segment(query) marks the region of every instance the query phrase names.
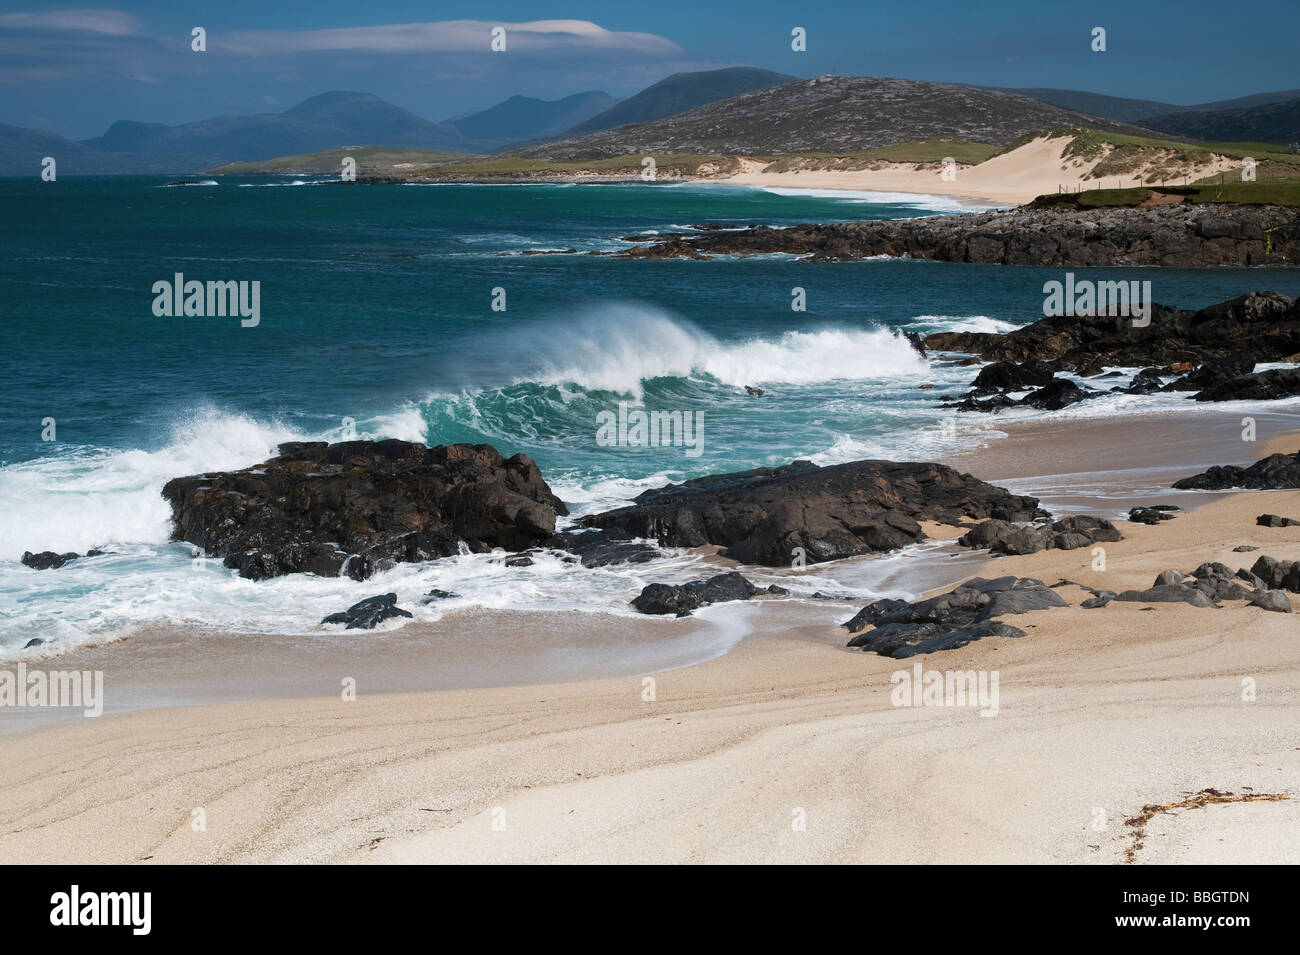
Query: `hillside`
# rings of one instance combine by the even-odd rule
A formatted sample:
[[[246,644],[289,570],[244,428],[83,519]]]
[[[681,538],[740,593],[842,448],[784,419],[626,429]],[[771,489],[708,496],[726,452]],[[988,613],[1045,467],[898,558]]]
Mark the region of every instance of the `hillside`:
[[[564,131],[567,139],[628,124],[649,122],[678,114],[694,108],[756,90],[787,84],[798,79],[793,76],[755,68],[738,67],[716,70],[674,74],[600,113]]]
[[[1145,117],[1173,112],[1183,108],[1172,104],[1149,100],[1118,97],[1082,91],[1045,88],[995,88],[1005,92],[1022,95],[1062,108],[1122,122],[1136,122]]]
[[[1282,144],[1300,142],[1300,97],[1287,101],[1232,109],[1184,111],[1149,117],[1140,121],[1143,126],[1170,134],[1211,141],[1234,140],[1248,140]]]
[[[433,123],[370,94],[338,91],[317,95],[282,113],[215,118],[173,126],[124,120],[114,123],[104,135],[82,143],[92,149],[114,152],[202,157],[208,161],[260,160],[281,156],[305,154],[351,144],[381,143],[389,147],[468,151],[465,138],[455,127]]]
[[[621,101],[601,91],[588,91],[551,101],[516,95],[488,109],[445,121],[468,140],[482,145],[496,143],[503,144],[538,139],[561,133],[572,127],[606,111]]]
[[[739,95],[667,118],[517,150],[517,156],[569,160],[641,153],[687,152],[700,154],[779,155],[813,152],[851,152],[904,143],[944,138],[1003,145],[1036,130],[1088,126],[1137,132],[1142,130],[1055,107],[1023,96],[965,86],[885,78],[826,76]]]

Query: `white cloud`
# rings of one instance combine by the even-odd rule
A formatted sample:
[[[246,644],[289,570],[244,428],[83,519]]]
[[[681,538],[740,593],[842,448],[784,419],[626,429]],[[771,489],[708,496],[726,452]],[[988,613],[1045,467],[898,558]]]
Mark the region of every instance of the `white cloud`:
[[[141,31],[140,21],[132,15],[120,11],[108,10],[64,10],[39,13],[20,13],[0,14],[0,28],[27,30],[80,31],[113,36],[130,36],[139,35]]]
[[[252,31],[209,35],[209,48],[247,55],[267,55],[322,51],[392,53],[489,53],[493,27],[505,27],[507,39],[507,52],[543,52],[549,50],[583,50],[676,56],[683,52],[674,42],[655,34],[609,31],[590,21],[576,20],[549,20],[521,23],[458,20],[302,31]]]

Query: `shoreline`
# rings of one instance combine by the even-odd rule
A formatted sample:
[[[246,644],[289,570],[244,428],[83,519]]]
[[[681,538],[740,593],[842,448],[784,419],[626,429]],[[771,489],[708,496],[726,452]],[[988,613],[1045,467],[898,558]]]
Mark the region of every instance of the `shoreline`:
[[[309,668],[290,652],[280,663],[319,681],[319,691],[249,700],[142,709],[0,736],[4,769],[0,774],[0,856],[12,862],[340,862],[595,861],[1122,862],[1132,838],[1120,821],[1148,802],[1170,802],[1203,788],[1300,793],[1300,760],[1291,731],[1300,692],[1300,644],[1294,640],[1295,617],[1251,608],[1124,604],[1083,611],[1084,590],[1060,588],[1070,606],[1014,617],[1028,637],[982,641],[918,659],[925,669],[997,669],[1003,690],[997,719],[967,708],[892,707],[890,675],[915,664],[848,650],[839,623],[862,603],[761,602],[744,605],[753,629],[721,656],[653,674],[654,700],[639,675],[490,687],[379,691],[360,679],[355,702],[340,699],[339,676],[359,671],[358,648],[410,674],[387,636],[359,635],[353,648],[338,644]],[[1300,513],[1300,491],[1249,491],[1193,496],[1205,502],[1156,527],[1122,524],[1125,541],[1109,545],[1109,571],[1091,571],[1089,549],[959,562],[958,578],[1014,573],[1119,588],[1148,586],[1157,571],[1218,559],[1248,565],[1258,555],[1231,552],[1245,540],[1282,559],[1300,559],[1297,529],[1255,527],[1255,513]],[[1288,801],[1219,806],[1154,822],[1138,862],[1298,861],[1297,802]],[[1061,422],[1025,422],[996,444],[1021,463],[1050,453],[1040,432]],[[229,689],[265,666],[257,656],[232,672],[220,652],[193,654],[192,667]],[[1142,426],[1123,420],[1098,422],[1094,437],[1128,427],[1129,445],[1095,444],[1089,462],[1118,461],[1142,445]],[[1234,457],[1211,436],[1219,464],[1294,448],[1300,434],[1278,430]],[[630,639],[642,639],[652,623],[680,633],[701,626],[698,617],[669,621],[620,621]],[[500,645],[479,647],[490,657],[531,635],[517,622],[497,627]],[[1258,682],[1258,703],[1241,702],[1242,676]],[[176,678],[164,661],[141,680]],[[275,638],[244,636],[274,657]],[[206,832],[189,825],[196,807],[206,812]],[[806,830],[791,829],[793,811],[806,812]],[[1076,446],[1086,449],[1079,423],[1068,424]],[[1089,825],[1099,808],[1109,822],[1100,832]],[[1225,826],[1233,838],[1228,848],[1212,836]],[[996,451],[967,452],[990,463]]]

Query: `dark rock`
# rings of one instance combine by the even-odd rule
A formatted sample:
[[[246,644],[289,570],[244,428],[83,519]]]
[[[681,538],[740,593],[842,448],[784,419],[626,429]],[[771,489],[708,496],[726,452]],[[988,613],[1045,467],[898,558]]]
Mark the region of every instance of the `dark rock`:
[[[1086,391],[1069,379],[1054,379],[1051,383],[1039,390],[1031,393],[1022,400],[1019,404],[1043,410],[1058,410],[1087,399],[1100,397],[1100,392]]]
[[[1294,612],[1288,595],[1279,590],[1270,590],[1265,592],[1258,594],[1251,599],[1249,605],[1275,612],[1289,613]]]
[[[1107,606],[1110,602],[1116,598],[1117,594],[1111,591],[1103,590],[1099,591],[1095,591],[1093,596],[1083,601],[1080,606],[1085,609],[1097,609]]]
[[[647,585],[631,603],[636,610],[645,614],[674,614],[681,617],[702,606],[725,601],[746,600],[762,592],[739,573],[733,572],[716,575],[703,581],[694,581],[681,585],[654,583]]]
[[[900,220],[845,222],[775,228],[768,226],[695,235],[685,240],[667,235],[653,247],[656,259],[677,256],[698,258],[721,254],[788,253],[807,257],[811,261],[843,261],[885,255],[960,262],[1053,267],[1089,267],[1157,265],[1175,267],[1248,266],[1292,266],[1300,264],[1300,219],[1294,209],[1260,205],[1223,206],[1213,225],[1196,204],[1172,204],[1142,208],[1067,208],[1053,196],[1054,207],[1029,205],[1006,211]],[[930,349],[967,351],[956,344],[936,344],[935,334],[924,340]],[[1265,253],[1264,229],[1271,229],[1271,252]],[[641,248],[618,254],[638,258]]]
[[[70,561],[78,559],[80,555],[74,552],[60,554],[52,551],[39,552],[41,553],[24,552],[20,559],[21,563],[31,568],[39,570],[60,568]]]
[[[23,649],[28,649],[44,645],[48,642],[40,638],[32,638],[24,645]]]
[[[1234,466],[1215,466],[1200,474],[1176,481],[1172,486],[1177,489],[1221,490],[1235,488],[1258,489],[1291,489],[1300,488],[1300,452],[1293,454],[1275,454],[1260,460],[1245,468]]]
[[[459,598],[460,594],[436,588],[430,591],[421,598],[420,603],[424,605],[430,604],[442,600]]]
[[[1252,552],[1258,550],[1258,547],[1251,545],[1239,545],[1233,548],[1233,551],[1239,553]]]
[[[524,555],[507,558],[504,562],[505,567],[526,567],[533,566],[534,562],[530,556]]]
[[[1276,369],[1232,378],[1213,385],[1197,393],[1193,398],[1197,401],[1257,400],[1273,400],[1300,395],[1300,369]]]
[[[1028,520],[1038,515],[1037,500],[1008,492],[941,464],[865,461],[822,467],[801,460],[781,467],[705,477],[642,493],[633,505],[584,518],[584,526],[616,530],[629,537],[654,539],[667,546],[696,547],[710,544],[723,546],[723,555],[744,563],[788,567],[800,548],[807,562],[819,562],[900,548],[925,538],[918,522],[927,520],[955,524],[968,517]]]
[[[564,551],[578,556],[583,566],[589,568],[606,566],[618,563],[644,563],[661,556],[662,552],[654,545],[646,542],[633,540],[626,536],[601,530],[590,530],[582,532],[566,532],[555,535],[552,545]]]
[[[1029,387],[1040,388],[1052,382],[1054,375],[1054,368],[1045,361],[1034,360],[1017,364],[1010,362],[995,362],[983,368],[972,383],[974,389],[1014,390]]]
[[[993,553],[1016,555],[1035,553],[1047,549],[1071,550],[1101,542],[1113,542],[1122,540],[1122,534],[1107,520],[1085,515],[1077,515],[1048,524],[1019,525],[999,520],[989,520],[977,525],[956,541],[959,545],[974,548],[987,548]]]
[[[1149,525],[1154,525],[1164,521],[1173,519],[1175,515],[1171,511],[1180,510],[1176,507],[1164,505],[1140,506],[1132,508],[1128,513],[1128,521]]]
[[[1300,561],[1282,561],[1266,555],[1261,555],[1250,570],[1270,589],[1283,589],[1300,593]]]
[[[907,609],[911,606],[907,601],[899,599],[883,598],[868,605],[861,610],[852,618],[840,625],[851,633],[855,633],[877,623],[886,615]]]
[[[1149,326],[1139,328],[1107,316],[1060,316],[1045,318],[1005,334],[960,332],[936,333],[926,337],[927,348],[975,354],[988,361],[1022,362],[1035,359],[1052,362],[1059,367],[1081,367],[1097,360],[1112,366],[1169,369],[1171,373],[1195,372],[1195,367],[1219,358],[1247,355],[1260,362],[1280,362],[1300,353],[1300,307],[1292,298],[1273,292],[1255,292],[1193,312],[1153,304]],[[1203,372],[1211,384],[1218,368]]]
[[[1236,578],[1244,581],[1256,590],[1264,590],[1268,589],[1268,584],[1261,578],[1250,571],[1243,568],[1238,570],[1235,575]]]
[[[362,579],[394,563],[421,561],[457,554],[461,541],[478,553],[500,548],[516,551],[544,543],[553,535],[556,516],[568,512],[542,478],[535,464],[523,454],[505,460],[489,445],[426,446],[403,441],[291,442],[280,445],[279,456],[252,468],[172,479],[163,488],[175,521],[173,538],[193,543],[253,580],[297,572]]]
[[[1185,578],[1183,574],[1176,570],[1170,569],[1162,572],[1156,576],[1153,586],[1174,586],[1182,584]]]
[[[1199,391],[1219,385],[1238,377],[1251,374],[1256,366],[1255,358],[1252,354],[1239,353],[1211,359],[1165,387],[1165,391]]]
[[[409,612],[396,606],[396,594],[389,593],[364,599],[351,606],[345,611],[329,615],[322,620],[321,624],[346,624],[345,629],[372,629],[379,623],[387,619],[401,617],[409,618],[414,616]]]
[[[1198,578],[1209,578],[1232,579],[1234,576],[1234,571],[1225,564],[1218,562],[1204,562],[1192,572],[1190,576]]]
[[[1132,590],[1121,593],[1114,599],[1118,601],[1152,603],[1175,602],[1185,602],[1196,607],[1212,607],[1214,602],[1204,593],[1196,588],[1182,585],[1158,585],[1143,591]]]
[[[1136,375],[1128,387],[1124,391],[1131,394],[1150,394],[1161,390],[1163,383],[1158,369],[1150,368],[1145,368]]]
[[[1008,614],[1020,614],[1067,604],[1054,590],[1035,579],[1007,576],[991,580],[974,578],[946,593],[912,603],[899,600],[880,600],[866,607],[843,625],[851,632],[864,630],[848,642],[847,646],[900,659],[918,654],[957,648],[987,636],[1021,637],[1026,632],[993,619]]]
[[[1300,526],[1300,521],[1290,518],[1272,514],[1265,514],[1257,517],[1257,525],[1262,526],[1275,527]]]

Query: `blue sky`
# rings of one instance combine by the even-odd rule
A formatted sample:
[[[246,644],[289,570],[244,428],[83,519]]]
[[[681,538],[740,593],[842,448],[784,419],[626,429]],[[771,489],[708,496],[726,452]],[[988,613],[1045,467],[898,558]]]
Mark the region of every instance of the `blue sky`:
[[[374,93],[434,121],[485,107],[517,93],[551,99],[592,88],[626,96],[674,72],[747,64],[807,77],[827,73],[892,76],[983,85],[1066,88],[1185,104],[1300,86],[1296,55],[1300,5],[1293,0],[1232,4],[1201,2],[916,2],[747,0],[743,2],[489,2],[459,3],[320,0],[291,9],[263,0],[197,4],[159,0],[78,7],[0,0],[0,122],[50,130],[79,139],[97,135],[116,119],[174,123],[222,115],[279,111],[320,92],[342,88]],[[500,23],[508,28],[506,54],[488,50],[490,28]],[[1096,25],[1107,29],[1107,53],[1092,53],[1089,34]],[[207,52],[190,51],[190,30],[207,29]],[[791,51],[790,30],[806,28],[808,52]]]

